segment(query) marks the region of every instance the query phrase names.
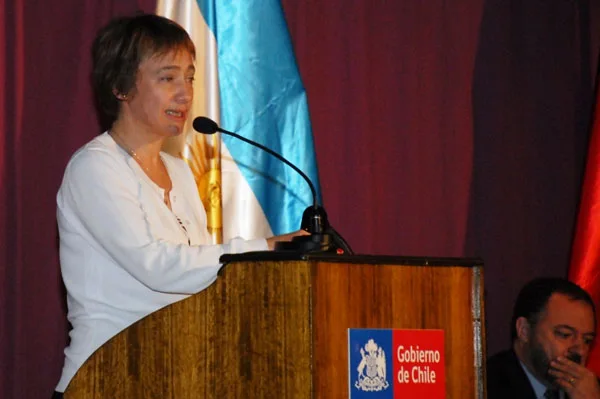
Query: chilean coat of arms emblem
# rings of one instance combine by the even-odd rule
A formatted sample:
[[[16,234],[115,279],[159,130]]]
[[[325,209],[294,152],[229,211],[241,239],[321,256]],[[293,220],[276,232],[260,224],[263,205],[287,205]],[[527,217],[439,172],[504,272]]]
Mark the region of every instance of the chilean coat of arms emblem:
[[[373,339],[369,339],[368,341],[360,351],[362,358],[357,368],[358,376],[354,386],[359,390],[372,392],[385,390],[390,386],[386,378],[386,363],[385,352],[381,347],[377,345]]]

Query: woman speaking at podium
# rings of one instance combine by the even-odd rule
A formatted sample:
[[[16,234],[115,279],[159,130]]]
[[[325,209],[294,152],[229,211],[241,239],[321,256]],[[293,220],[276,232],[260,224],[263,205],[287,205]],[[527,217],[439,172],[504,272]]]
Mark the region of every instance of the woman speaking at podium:
[[[93,65],[92,80],[96,101],[104,117],[108,118],[110,129],[92,140],[74,154],[68,164],[57,197],[57,216],[60,240],[60,258],[62,275],[67,291],[68,318],[72,326],[69,345],[65,350],[65,362],[55,397],[60,398],[77,370],[91,354],[109,339],[136,321],[163,307],[204,289],[215,281],[220,265],[218,259],[222,254],[272,249],[275,241],[286,241],[304,232],[300,231],[281,236],[249,241],[237,238],[224,245],[213,245],[207,229],[206,215],[198,195],[193,175],[184,161],[160,151],[164,140],[182,133],[192,103],[195,56],[194,46],[186,31],[174,22],[156,15],[140,15],[113,20],[98,33],[92,48]]]

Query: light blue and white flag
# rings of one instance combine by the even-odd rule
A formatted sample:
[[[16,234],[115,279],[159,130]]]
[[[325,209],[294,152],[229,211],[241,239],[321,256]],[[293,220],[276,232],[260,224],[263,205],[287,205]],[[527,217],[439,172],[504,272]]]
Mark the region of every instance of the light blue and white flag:
[[[279,0],[256,0],[234,1],[210,0],[158,0],[156,12],[181,24],[190,34],[196,46],[197,67],[194,110],[189,118],[204,115],[217,121],[223,128],[260,143],[284,156],[305,173],[315,185],[319,196],[319,182],[305,91],[298,72],[283,12]],[[220,148],[221,156],[223,224],[223,241],[239,235],[248,239],[279,234],[299,229],[303,210],[312,203],[312,194],[306,182],[292,169],[270,155],[237,139],[223,135]],[[186,158],[193,156],[196,149],[181,151]],[[187,139],[188,146],[196,139]]]

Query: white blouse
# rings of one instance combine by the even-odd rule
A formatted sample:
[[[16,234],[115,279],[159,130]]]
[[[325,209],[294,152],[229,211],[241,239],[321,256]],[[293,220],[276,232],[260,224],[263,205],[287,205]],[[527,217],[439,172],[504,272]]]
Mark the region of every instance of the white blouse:
[[[220,266],[218,259],[222,254],[266,250],[267,246],[265,239],[247,241],[237,238],[224,245],[210,245],[211,237],[207,230],[206,215],[198,195],[193,175],[185,162],[165,153],[160,153],[172,182],[170,197],[172,211],[164,204],[164,191],[148,177],[133,158],[117,145],[110,135],[104,132],[75,153],[67,166],[57,198],[57,216],[60,240],[60,259],[62,275],[67,291],[68,318],[72,326],[69,345],[65,350],[65,362],[62,375],[56,390],[62,393],[78,369],[93,352],[109,339],[136,321],[163,307],[204,289],[215,281]]]

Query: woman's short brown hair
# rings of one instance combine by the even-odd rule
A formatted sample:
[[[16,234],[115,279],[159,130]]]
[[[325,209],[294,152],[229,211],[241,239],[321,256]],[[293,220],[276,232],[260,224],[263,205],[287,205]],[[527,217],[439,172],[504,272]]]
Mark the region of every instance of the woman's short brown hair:
[[[138,68],[141,62],[153,56],[165,54],[173,50],[187,50],[195,60],[195,47],[187,32],[178,24],[166,18],[151,14],[142,14],[137,16],[127,17],[121,17],[113,20],[98,32],[92,47],[92,59],[93,63],[92,82],[96,103],[99,109],[102,128],[110,128],[118,116],[120,104],[116,94],[128,94],[135,86]]]

